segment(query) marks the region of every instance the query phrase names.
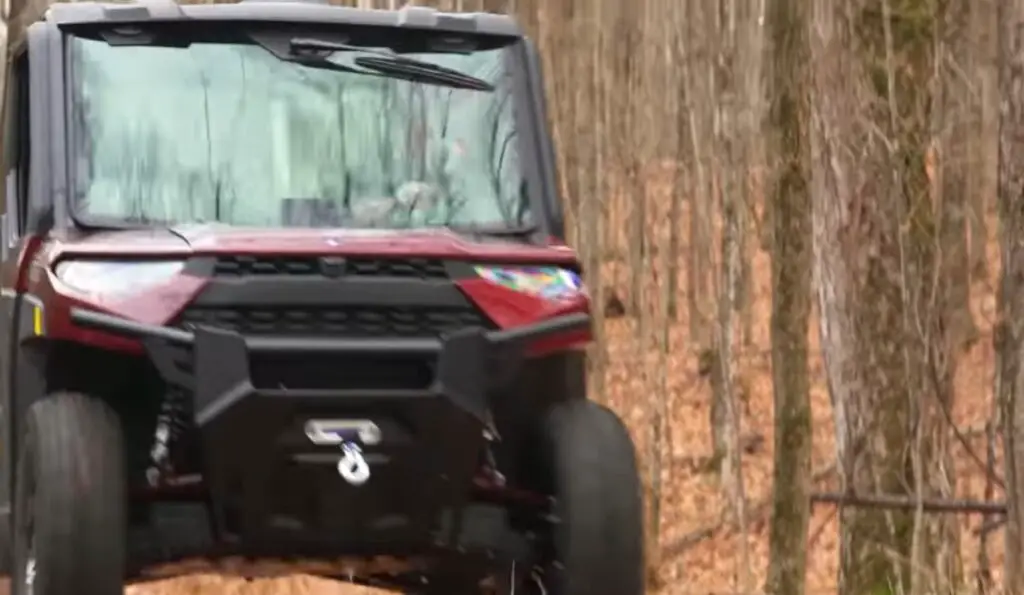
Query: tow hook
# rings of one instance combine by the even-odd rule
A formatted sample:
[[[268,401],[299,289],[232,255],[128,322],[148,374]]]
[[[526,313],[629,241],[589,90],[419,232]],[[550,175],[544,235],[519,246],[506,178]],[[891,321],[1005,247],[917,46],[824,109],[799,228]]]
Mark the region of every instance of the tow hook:
[[[349,484],[355,486],[359,486],[365,484],[369,479],[371,475],[370,467],[363,456],[361,449],[357,444],[350,442],[346,442],[342,444],[343,457],[339,460],[337,467],[340,476]]]
[[[367,445],[379,444],[382,437],[380,429],[374,422],[364,419],[360,420],[343,419],[339,420],[310,420],[306,422],[305,433],[314,444],[323,445],[339,445],[342,451],[342,456],[337,465],[338,472],[342,479],[352,486],[361,486],[371,478],[371,471],[358,442]]]

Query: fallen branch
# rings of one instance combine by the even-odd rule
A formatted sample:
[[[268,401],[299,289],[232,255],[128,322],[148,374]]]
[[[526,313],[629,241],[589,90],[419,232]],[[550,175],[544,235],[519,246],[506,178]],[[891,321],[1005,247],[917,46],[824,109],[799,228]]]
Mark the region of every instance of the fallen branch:
[[[811,495],[811,504],[832,504],[841,507],[852,507],[897,510],[915,510],[919,508],[925,512],[946,513],[982,514],[1006,514],[1006,503],[965,500],[916,499],[908,497],[879,495],[869,496],[862,496],[853,494],[833,493],[815,493]]]
[[[919,506],[924,512],[999,515],[1006,515],[1006,504],[1002,502],[987,502],[983,501],[926,499],[919,501],[909,497],[889,496],[866,496],[829,492],[811,494],[811,504],[830,504],[839,507],[853,507],[898,510],[916,510]],[[680,556],[691,548],[712,537],[731,523],[724,519],[688,533],[661,548],[662,560]],[[750,508],[750,519],[762,517],[769,511],[771,500],[770,495]],[[824,479],[836,469],[834,463],[812,474],[812,483],[816,483]]]

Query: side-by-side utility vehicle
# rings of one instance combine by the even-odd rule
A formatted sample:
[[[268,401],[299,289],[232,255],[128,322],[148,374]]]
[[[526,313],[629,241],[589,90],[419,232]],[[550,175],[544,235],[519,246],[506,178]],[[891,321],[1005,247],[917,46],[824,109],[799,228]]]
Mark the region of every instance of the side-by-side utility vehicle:
[[[420,594],[642,595],[643,589],[642,497],[633,445],[621,420],[586,397],[585,346],[591,340],[590,306],[576,254],[567,246],[536,50],[506,15],[443,13],[417,6],[391,11],[358,10],[319,3],[246,1],[236,4],[54,3],[34,18],[12,18],[3,94],[2,343],[0,357],[0,554],[17,595],[112,595],[186,560],[304,560],[306,572]]]

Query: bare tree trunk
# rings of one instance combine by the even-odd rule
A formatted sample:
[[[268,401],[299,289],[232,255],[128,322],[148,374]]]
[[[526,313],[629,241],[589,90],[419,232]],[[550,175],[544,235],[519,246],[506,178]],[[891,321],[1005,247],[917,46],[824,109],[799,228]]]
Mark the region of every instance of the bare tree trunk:
[[[605,287],[601,272],[604,252],[603,229],[606,224],[606,209],[607,193],[605,169],[609,147],[606,142],[608,126],[606,111],[608,81],[605,69],[600,68],[607,38],[606,24],[602,18],[607,2],[601,0],[595,3],[595,15],[588,19],[582,9],[587,3],[575,7],[573,18],[578,24],[581,39],[588,39],[590,44],[575,48],[586,67],[576,69],[586,72],[587,78],[577,87],[587,97],[577,96],[576,123],[574,141],[581,146],[581,165],[576,191],[586,209],[585,214],[581,212],[580,221],[584,223],[579,235],[588,243],[586,266],[595,304],[603,304]],[[605,372],[607,363],[607,347],[604,337],[604,309],[599,307],[594,318],[595,340],[588,353],[588,370],[593,397],[600,402],[606,402]]]
[[[1002,411],[1006,495],[1008,508],[1005,538],[1006,555],[1004,586],[1007,593],[1024,593],[1024,403],[1020,400],[1024,387],[1024,369],[1021,359],[1024,354],[1024,211],[1020,206],[1024,193],[1024,0],[1000,0],[999,5],[999,92],[1000,96],[999,125],[999,211],[1001,223],[1002,272],[998,298],[999,308],[998,328],[995,337],[1000,379],[1000,400]]]
[[[758,205],[764,198],[757,193],[756,177],[762,166],[763,145],[762,127],[765,107],[763,82],[764,28],[766,0],[748,0],[738,4],[735,18],[737,30],[734,83],[737,93],[735,110],[739,124],[737,141],[740,145],[741,161],[740,192],[743,197],[743,204],[740,213],[740,229],[739,248],[741,256],[741,269],[737,305],[740,321],[743,348],[753,346],[755,291],[753,273],[753,262],[758,241],[752,235],[756,228],[754,215]]]
[[[736,84],[738,0],[729,0],[717,6],[720,37],[717,68],[720,118],[716,146],[720,151],[718,156],[722,161],[722,215],[720,292],[718,298],[718,323],[715,336],[718,377],[712,397],[712,430],[717,456],[721,462],[720,473],[741,538],[739,569],[739,588],[744,592],[750,588],[750,563],[747,538],[745,493],[741,466],[740,431],[740,408],[737,403],[738,387],[735,361],[737,332],[735,315],[741,286],[742,264],[741,244],[743,197],[741,187],[736,178],[742,167],[742,116],[740,94]]]
[[[727,193],[723,199],[723,231],[721,245],[722,263],[722,284],[725,293],[720,297],[718,318],[716,355],[719,379],[717,388],[716,404],[719,408],[720,440],[723,450],[721,457],[721,475],[736,523],[741,537],[740,570],[740,588],[745,592],[750,586],[750,563],[747,540],[745,489],[743,481],[740,443],[740,409],[737,402],[737,382],[735,370],[735,307],[741,267],[738,237],[740,230],[740,221],[736,210],[741,208],[735,196]]]
[[[918,101],[930,105],[931,147],[937,148],[937,158],[930,169],[926,158],[924,182],[936,190],[930,200],[911,200],[912,207],[930,214],[910,218],[912,222],[936,227],[931,233],[907,235],[917,261],[915,278],[904,283],[917,291],[910,295],[908,332],[919,344],[923,356],[912,356],[911,368],[916,445],[911,461],[917,495],[923,498],[952,498],[955,494],[954,462],[950,453],[951,437],[948,424],[954,404],[954,383],[960,354],[976,341],[978,332],[970,308],[970,288],[971,284],[968,219],[968,155],[970,92],[958,60],[969,53],[967,40],[970,4],[969,0],[940,0],[917,5],[934,11],[932,22],[933,81],[931,98],[925,96]],[[915,516],[915,540],[912,545],[912,563],[917,562],[914,590],[919,593],[940,593],[958,590],[962,577],[958,520],[947,515],[925,515],[919,510]]]
[[[665,282],[670,291],[666,297],[668,321],[673,323],[677,320],[679,309],[680,266],[684,256],[681,252],[682,244],[681,238],[682,232],[684,196],[688,196],[691,208],[695,200],[692,192],[688,167],[692,160],[688,158],[687,144],[688,128],[687,118],[685,77],[680,76],[674,93],[677,105],[675,117],[676,121],[675,141],[673,167],[673,187],[670,206],[668,252],[671,256],[666,260],[666,277]],[[673,50],[674,59],[678,62],[684,62],[687,58],[682,41],[676,41]],[[686,251],[685,258],[689,259],[693,253],[692,249]],[[677,26],[684,26],[680,21]]]
[[[612,73],[619,89],[615,121],[617,125],[614,131],[616,142],[620,143],[615,173],[621,176],[620,190],[625,192],[628,217],[628,234],[629,288],[627,310],[633,316],[639,315],[643,302],[644,279],[648,272],[643,264],[647,256],[647,202],[639,168],[643,157],[640,153],[637,141],[640,136],[643,113],[654,107],[641,95],[644,82],[641,69],[645,61],[643,49],[650,44],[641,44],[645,0],[638,0],[629,4],[616,2],[611,3],[615,11],[614,21],[618,43],[633,50],[628,52],[612,52],[611,57]]]
[[[930,477],[936,467],[945,472],[941,408],[950,406],[952,375],[946,335],[948,298],[935,281],[940,271],[939,231],[942,214],[931,202],[925,156],[932,136],[931,100],[935,68],[936,6],[927,0],[860,0],[840,3],[813,3],[812,52],[814,90],[812,135],[815,251],[823,350],[835,414],[837,441],[844,489],[857,492],[924,496],[949,489],[953,479],[943,472],[941,481]],[[955,535],[948,521],[908,512],[844,509],[841,514],[840,592],[855,595],[883,590],[937,593],[952,588],[953,565],[943,544]]]
[[[687,265],[688,309],[691,341],[696,345],[700,360],[711,360],[713,307],[716,286],[713,270],[712,248],[713,174],[713,153],[709,150],[705,139],[711,137],[715,93],[706,77],[701,76],[702,58],[710,53],[710,41],[714,36],[712,19],[707,18],[706,2],[694,0],[686,3],[687,21],[687,34],[685,38],[688,49],[686,58],[682,63],[684,83],[686,87],[687,126],[693,161],[694,174],[691,178],[692,186],[690,193],[689,230],[690,246]],[[711,366],[701,365],[702,370]]]
[[[851,269],[855,263],[848,261],[843,252],[850,252],[855,244],[848,236],[861,227],[856,206],[858,194],[871,190],[872,176],[862,169],[857,160],[856,147],[862,144],[863,131],[859,130],[848,116],[867,102],[864,75],[855,55],[852,16],[845,4],[813,2],[810,41],[812,90],[810,139],[812,166],[811,178],[814,286],[817,291],[820,341],[834,417],[837,462],[840,469],[841,489],[845,491],[853,470],[850,442],[851,418],[847,410],[862,392],[854,355],[854,331],[851,317],[853,281]]]
[[[970,57],[968,72],[972,74],[972,106],[973,126],[970,145],[970,153],[973,162],[969,174],[969,188],[971,192],[968,198],[971,264],[972,279],[986,279],[988,275],[987,242],[988,238],[987,209],[994,202],[998,183],[998,123],[999,109],[996,58],[998,42],[996,13],[998,0],[971,0],[970,5]]]
[[[723,481],[728,481],[730,442],[728,433],[730,425],[729,400],[733,398],[734,375],[732,330],[738,286],[732,284],[733,277],[738,280],[739,270],[732,274],[730,256],[739,233],[736,198],[733,193],[734,139],[729,128],[732,123],[732,107],[735,93],[728,81],[723,80],[730,72],[734,41],[728,28],[728,15],[724,3],[713,0],[708,3],[715,32],[715,51],[709,71],[711,75],[708,86],[719,100],[713,103],[713,127],[711,160],[712,184],[712,196],[720,195],[722,228],[719,255],[719,271],[716,295],[717,310],[713,357],[712,394],[710,413],[711,434],[715,460]]]
[[[964,75],[964,56],[969,55],[968,26],[971,0],[941,0],[938,5],[942,11],[936,29],[936,72],[939,79],[934,100],[933,121],[937,158],[933,168],[932,186],[936,192],[934,200],[941,213],[941,258],[943,262],[943,273],[940,277],[941,292],[946,298],[951,317],[950,340],[954,349],[966,348],[977,339],[977,330],[970,308],[971,263],[968,243],[969,197],[968,180],[971,164],[968,157],[970,134],[971,90]]]
[[[771,202],[773,230],[772,271],[772,365],[775,408],[775,436],[772,516],[770,530],[770,561],[765,592],[781,595],[800,595],[804,592],[807,560],[806,536],[810,513],[812,423],[808,363],[808,330],[811,294],[811,206],[808,185],[810,175],[807,127],[809,111],[807,22],[805,0],[775,0],[767,17],[772,46],[771,122],[775,132],[772,154],[778,161],[775,165],[775,182]]]

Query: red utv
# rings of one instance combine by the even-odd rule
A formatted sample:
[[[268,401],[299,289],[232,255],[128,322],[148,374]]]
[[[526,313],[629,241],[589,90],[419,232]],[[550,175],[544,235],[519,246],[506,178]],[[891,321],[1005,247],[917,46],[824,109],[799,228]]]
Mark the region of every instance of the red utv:
[[[300,558],[329,561],[320,574],[420,594],[642,595],[643,583],[641,492],[632,442],[617,416],[586,399],[584,348],[590,338],[589,304],[575,252],[566,247],[536,52],[507,16],[444,13],[422,8],[370,12],[311,2],[244,2],[234,5],[58,3],[11,37],[3,113],[6,198],[2,222],[2,419],[0,425],[0,505],[4,560],[18,595],[113,595],[157,565],[195,557]]]

